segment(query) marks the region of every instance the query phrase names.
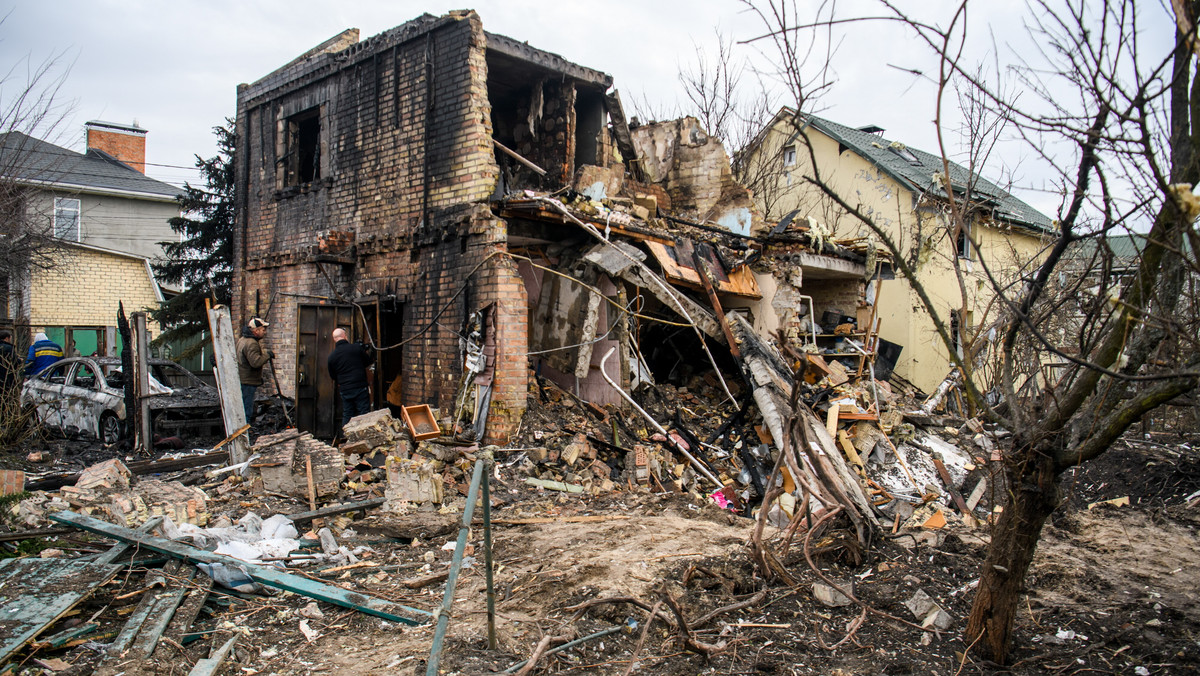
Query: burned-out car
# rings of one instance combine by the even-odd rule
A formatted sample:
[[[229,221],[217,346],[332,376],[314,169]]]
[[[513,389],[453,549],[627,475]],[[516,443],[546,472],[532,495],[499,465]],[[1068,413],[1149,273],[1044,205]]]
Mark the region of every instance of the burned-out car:
[[[25,382],[20,393],[22,406],[31,409],[42,424],[69,434],[93,436],[105,443],[115,443],[120,437],[126,416],[124,394],[125,378],[119,358],[71,357],[56,362]],[[152,359],[148,361],[150,372],[150,414],[154,433],[165,436],[184,434],[220,434],[222,423],[218,391],[178,364],[168,360]]]

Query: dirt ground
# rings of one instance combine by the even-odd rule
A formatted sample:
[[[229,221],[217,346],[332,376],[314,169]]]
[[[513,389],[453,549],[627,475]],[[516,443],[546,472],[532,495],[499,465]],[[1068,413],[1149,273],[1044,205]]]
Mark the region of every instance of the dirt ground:
[[[497,651],[488,650],[481,527],[472,529],[473,562],[460,579],[440,666],[444,674],[495,674],[528,657],[542,636],[582,636],[635,621],[636,625],[541,659],[535,673],[623,674],[646,625],[647,609],[667,595],[676,599],[698,642],[720,648],[709,657],[686,650],[666,604],[644,638],[634,671],[658,674],[1171,674],[1200,672],[1200,506],[1184,503],[1200,486],[1196,453],[1175,439],[1126,443],[1065,478],[1065,504],[1048,524],[1028,581],[1029,591],[1019,616],[1011,667],[1002,669],[963,656],[962,630],[988,533],[954,523],[942,530],[879,540],[859,565],[817,558],[826,575],[846,585],[853,581],[858,597],[881,612],[912,622],[904,602],[921,588],[954,620],[946,633],[927,633],[882,617],[869,617],[847,642],[833,649],[860,613],[855,606],[829,608],[815,601],[810,587],[817,579],[807,566],[798,540],[784,562],[800,583],[794,588],[762,579],[749,560],[745,546],[754,522],[679,495],[623,491],[596,497],[561,494],[525,486],[516,471],[502,466],[493,482]],[[225,635],[242,633],[227,674],[424,674],[434,631],[431,625],[411,627],[320,603],[320,617],[304,618],[306,599],[295,595],[241,597],[215,594],[192,630],[198,640],[187,645],[161,645],[150,662],[118,665],[121,673],[183,674]],[[349,525],[359,535],[343,538],[342,544],[370,546],[369,565],[324,580],[430,611],[442,601],[443,583],[408,590],[403,582],[446,567],[464,499],[460,497],[440,513],[422,513],[423,532],[392,528],[404,518],[375,515]],[[141,589],[145,569],[132,566],[64,621],[96,617],[108,633],[119,630],[138,599],[121,597]],[[232,491],[209,507],[217,514],[292,512],[306,508],[296,502]],[[35,674],[36,659],[58,658],[64,674],[93,674],[101,649],[94,642],[65,651],[28,654],[23,667]],[[96,539],[74,534],[46,543],[74,555],[107,547]],[[616,596],[636,598],[644,607],[627,603],[595,604],[576,615],[576,605]],[[749,599],[756,602],[699,624],[702,615]],[[1131,506],[1086,508],[1095,501],[1130,496]],[[511,523],[534,518],[546,523]]]

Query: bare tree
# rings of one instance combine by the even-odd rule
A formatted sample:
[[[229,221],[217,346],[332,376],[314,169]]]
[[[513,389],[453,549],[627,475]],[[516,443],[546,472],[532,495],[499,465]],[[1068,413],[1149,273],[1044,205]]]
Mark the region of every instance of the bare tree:
[[[940,316],[901,241],[895,241],[853,195],[837,189],[817,167],[805,179],[826,198],[879,237],[919,297],[956,364],[974,410],[1013,432],[1003,460],[1010,488],[984,562],[965,637],[982,655],[1001,663],[1007,659],[1020,593],[1045,521],[1060,503],[1059,484],[1063,471],[1099,456],[1142,416],[1196,389],[1200,375],[1195,292],[1200,235],[1195,227],[1200,201],[1192,192],[1200,178],[1200,85],[1195,54],[1198,1],[1173,1],[1173,36],[1146,31],[1165,8],[1118,0],[1078,3],[1032,0],[1028,7],[1022,52],[1007,59],[994,45],[990,71],[966,60],[968,0],[962,0],[940,24],[918,19],[886,0],[869,16],[826,15],[808,21],[791,0],[749,4],[765,22],[766,33],[753,42],[770,45],[796,100],[794,128],[811,155],[805,113],[811,109],[810,72],[796,55],[807,34],[866,21],[892,21],[928,49],[936,66],[939,151],[943,159],[945,220],[950,233],[958,233],[989,205],[952,178],[944,119],[954,83],[976,120],[966,131],[973,175],[996,163],[988,150],[1000,127],[1017,137],[1059,188],[1061,198],[1054,241],[1027,273],[1014,278],[977,260],[994,300],[996,346],[985,369],[973,350],[958,351],[948,317]],[[1122,276],[1113,276],[1109,238],[1138,231],[1138,250]],[[956,268],[960,286],[965,286],[963,270]]]
[[[61,90],[70,69],[63,53],[37,63],[28,55],[14,62],[0,78],[0,278],[15,280],[36,270],[54,266],[64,254],[54,231],[53,201],[35,199],[46,184],[52,183],[62,172],[61,163],[48,154],[32,152],[44,143],[57,143],[62,135],[63,123],[72,111],[73,104],[62,99]],[[0,29],[4,28],[4,21],[0,19]]]

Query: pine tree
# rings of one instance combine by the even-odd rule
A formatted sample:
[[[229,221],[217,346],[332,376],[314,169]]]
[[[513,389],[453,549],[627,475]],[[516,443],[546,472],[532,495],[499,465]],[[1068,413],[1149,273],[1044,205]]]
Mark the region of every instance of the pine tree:
[[[218,144],[218,154],[206,160],[196,155],[196,164],[205,182],[205,187],[196,187],[186,183],[179,199],[183,215],[170,219],[169,224],[182,237],[180,242],[162,242],[167,258],[153,265],[154,271],[162,282],[183,287],[183,291],[150,313],[163,329],[156,344],[183,342],[208,330],[204,300],[212,290],[218,303],[228,303],[231,296],[232,240],[234,221],[234,154],[236,146],[236,134],[233,121],[227,118],[225,124],[213,128]],[[192,346],[175,357],[184,358],[203,348],[204,342]]]

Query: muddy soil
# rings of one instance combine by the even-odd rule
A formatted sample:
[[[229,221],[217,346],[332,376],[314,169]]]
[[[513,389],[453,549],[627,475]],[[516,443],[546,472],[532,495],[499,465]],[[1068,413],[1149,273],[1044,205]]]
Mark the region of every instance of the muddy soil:
[[[488,650],[481,528],[472,529],[472,564],[460,577],[440,672],[447,674],[492,674],[527,658],[542,636],[585,635],[636,621],[637,629],[619,631],[541,659],[535,673],[623,674],[646,625],[647,609],[668,595],[676,600],[697,642],[720,649],[709,657],[687,650],[667,605],[650,626],[637,656],[637,674],[951,674],[1200,673],[1200,506],[1184,502],[1197,488],[1195,453],[1174,443],[1127,443],[1071,475],[1064,486],[1068,499],[1047,527],[1028,581],[1029,591],[1018,619],[1011,666],[1004,669],[965,656],[961,632],[987,538],[986,529],[971,530],[954,521],[943,531],[905,534],[877,542],[858,565],[843,558],[815,558],[825,575],[844,585],[853,582],[857,595],[874,609],[908,622],[915,620],[903,604],[920,588],[951,614],[951,629],[931,634],[884,617],[871,616],[846,638],[861,613],[855,606],[828,608],[815,600],[810,589],[818,579],[805,563],[802,540],[794,543],[783,563],[799,582],[794,588],[761,579],[744,548],[754,523],[709,505],[695,504],[684,495],[623,491],[594,498],[548,492],[524,486],[513,468],[500,468],[493,533],[498,650]],[[424,674],[434,628],[406,626],[321,603],[322,618],[306,619],[300,614],[308,599],[288,594],[271,597],[214,596],[192,630],[199,640],[185,645],[161,645],[152,661],[117,665],[123,673],[183,674],[223,635],[242,633],[229,674]],[[371,528],[372,518],[349,525],[363,534],[344,541],[371,547],[364,560],[374,564],[321,579],[430,611],[442,601],[443,583],[410,590],[401,583],[445,568],[462,497],[440,513],[423,516],[444,526],[398,540]],[[119,598],[141,588],[145,569],[134,565],[78,609],[77,619],[97,618],[106,633],[119,630],[138,598]],[[307,506],[270,496],[254,496],[235,490],[210,490],[213,513],[301,511]],[[73,666],[60,673],[91,674],[100,658],[95,645],[53,654]],[[579,603],[618,595],[642,602],[593,605],[575,617]],[[756,598],[757,602],[700,624],[696,621],[714,610]],[[1131,506],[1086,508],[1091,502],[1129,495]],[[72,535],[76,548],[104,549],[104,544]]]

